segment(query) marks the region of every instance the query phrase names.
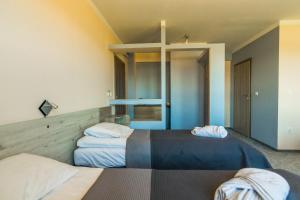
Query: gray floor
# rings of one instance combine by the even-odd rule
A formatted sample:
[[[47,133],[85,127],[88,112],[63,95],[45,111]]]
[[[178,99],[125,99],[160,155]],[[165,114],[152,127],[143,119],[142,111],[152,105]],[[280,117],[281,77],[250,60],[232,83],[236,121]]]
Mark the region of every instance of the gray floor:
[[[272,164],[273,168],[280,169],[285,169],[289,171],[293,172],[299,175],[300,175],[300,151],[277,151],[272,149],[267,146],[255,141],[255,140],[242,136],[242,135],[231,130],[229,130],[230,132],[244,141],[253,146],[257,149],[261,151],[268,159],[271,164]]]

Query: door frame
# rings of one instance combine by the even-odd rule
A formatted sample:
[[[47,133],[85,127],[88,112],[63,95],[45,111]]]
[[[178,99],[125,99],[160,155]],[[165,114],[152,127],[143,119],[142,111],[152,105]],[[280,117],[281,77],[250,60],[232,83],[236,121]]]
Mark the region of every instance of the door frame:
[[[206,56],[206,62],[204,76],[204,125],[210,125],[210,49],[206,49],[206,53],[202,56]]]
[[[249,61],[250,63],[250,78],[249,82],[250,90],[249,108],[250,106],[249,113],[249,135],[246,137],[252,138],[251,130],[252,120],[251,121],[252,113],[252,86],[251,88],[252,80],[252,57],[245,59],[235,64],[234,65],[234,69],[232,70],[233,74],[232,77],[233,75],[233,130],[245,136],[247,136],[234,128],[235,119],[234,114],[235,116],[235,77],[234,75],[235,71],[235,67],[241,64]]]

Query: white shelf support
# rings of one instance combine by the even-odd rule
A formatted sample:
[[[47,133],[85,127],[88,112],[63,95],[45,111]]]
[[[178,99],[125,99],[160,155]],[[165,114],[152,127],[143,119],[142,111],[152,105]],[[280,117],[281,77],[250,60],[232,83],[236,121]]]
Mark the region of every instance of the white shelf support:
[[[162,46],[162,44],[160,43],[141,43],[137,44],[113,44],[109,45],[109,49],[113,52],[122,53],[131,53],[140,52],[138,53],[147,52],[159,52]]]
[[[161,20],[161,43],[163,46],[166,45],[166,21],[165,20]]]
[[[160,99],[114,99],[116,100],[111,100],[110,103],[112,105],[162,105],[163,103],[164,102]]]
[[[161,49],[161,96],[162,104],[161,113],[162,123],[165,130],[166,127],[167,116],[166,113],[166,50],[163,46]]]

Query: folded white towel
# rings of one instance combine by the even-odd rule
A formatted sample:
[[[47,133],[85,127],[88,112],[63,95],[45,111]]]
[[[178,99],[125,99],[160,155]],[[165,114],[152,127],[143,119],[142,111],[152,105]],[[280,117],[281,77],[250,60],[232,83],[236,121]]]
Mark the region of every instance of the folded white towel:
[[[246,168],[238,171],[236,175],[230,180],[222,184],[216,191],[214,199],[217,200],[285,200],[289,193],[290,188],[288,183],[283,177],[276,173],[267,170],[251,168]]]
[[[129,137],[134,130],[126,126],[114,123],[104,122],[97,124],[89,128],[88,128],[84,131],[84,135],[97,137],[100,138],[114,138],[125,137]]]
[[[120,138],[99,138],[91,136],[84,136],[77,141],[77,145],[78,147],[91,148],[126,148],[126,144],[127,138],[124,137]]]
[[[228,134],[226,129],[222,126],[206,126],[204,127],[195,127],[191,132],[193,135],[206,137],[221,138],[225,138],[227,135]]]

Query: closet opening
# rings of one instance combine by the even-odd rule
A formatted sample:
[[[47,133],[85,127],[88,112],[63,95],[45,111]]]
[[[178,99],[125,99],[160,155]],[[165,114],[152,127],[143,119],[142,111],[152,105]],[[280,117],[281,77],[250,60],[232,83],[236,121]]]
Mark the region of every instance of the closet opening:
[[[170,66],[169,73],[170,81],[167,85],[167,90],[170,95],[168,101],[170,108],[169,116],[170,120],[170,129],[192,129],[197,126],[203,126],[209,124],[209,49],[202,49],[200,50],[193,50],[185,51],[183,50],[170,52]]]

